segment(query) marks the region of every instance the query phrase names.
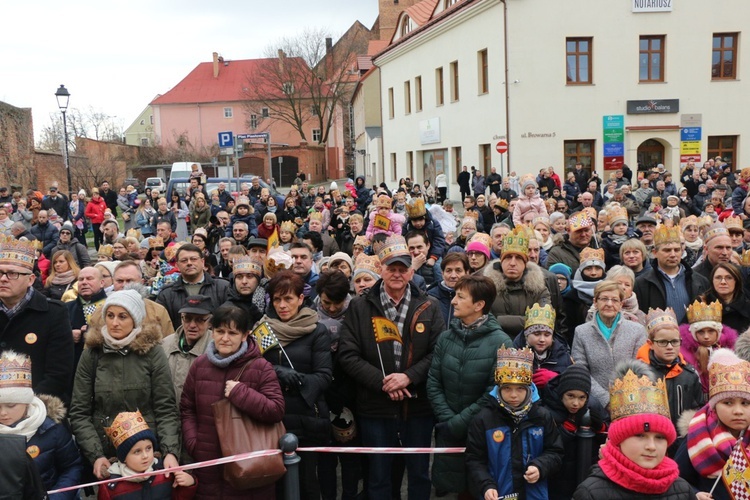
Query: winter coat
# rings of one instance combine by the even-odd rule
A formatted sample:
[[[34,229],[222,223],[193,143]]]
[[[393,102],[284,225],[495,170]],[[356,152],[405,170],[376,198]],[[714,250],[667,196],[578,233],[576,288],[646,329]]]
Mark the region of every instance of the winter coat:
[[[187,301],[189,294],[181,277],[175,281],[167,284],[160,290],[155,302],[164,306],[167,310],[174,327],[179,327],[181,324],[181,317],[179,310]],[[228,291],[230,287],[229,282],[225,280],[212,278],[208,273],[204,273],[204,281],[199,290],[199,295],[208,296],[211,300],[211,305],[212,309],[218,308],[226,301]]]
[[[445,286],[444,282],[440,282],[435,284],[427,290],[427,294],[436,299],[442,313],[445,325],[449,325],[453,317],[453,306],[450,304],[455,294],[454,290]]]
[[[708,394],[709,384],[707,372],[699,373],[696,353],[699,345],[689,330],[689,324],[683,323],[680,327],[680,333],[682,341],[680,353],[684,358],[686,362],[695,367],[700,379],[705,394]],[[725,348],[733,350],[738,339],[738,331],[724,325],[718,341],[719,347]]]
[[[709,303],[719,300],[722,305],[722,324],[739,332],[745,332],[750,326],[750,302],[747,298],[743,289],[739,294],[738,298],[734,301],[730,303],[725,303],[712,292],[707,292],[704,297],[704,302]]]
[[[87,204],[85,210],[85,217],[89,219],[92,224],[101,224],[104,219],[104,213],[107,207],[105,200],[100,196],[97,198],[92,198]]]
[[[607,270],[616,265],[621,265],[620,250],[622,243],[615,242],[613,237],[617,236],[611,231],[603,231],[601,239],[601,245],[605,252],[605,263]],[[640,237],[640,232],[638,232],[632,228],[628,228],[625,236],[629,239]]]
[[[475,175],[471,182],[472,186],[472,190],[477,197],[479,194],[484,194],[486,190],[485,182],[485,178],[480,175]]]
[[[46,491],[38,470],[27,450],[27,444],[24,436],[3,433],[0,437],[0,448],[3,454],[3,468],[0,477],[0,500],[47,500]]]
[[[196,483],[189,487],[173,487],[174,475],[156,474],[141,482],[123,481],[109,483],[99,486],[97,500],[190,500],[194,498],[197,487]],[[154,470],[160,470],[164,468],[163,462],[160,458],[154,466]],[[123,476],[113,474],[110,479],[115,479]]]
[[[31,361],[32,387],[35,393],[55,396],[67,403],[70,399],[70,382],[73,378],[74,368],[73,364],[74,348],[67,309],[63,303],[46,297],[38,291],[34,291],[29,302],[10,321],[4,313],[0,313],[0,350],[10,350],[28,355]]]
[[[403,233],[405,234],[413,230],[421,231],[425,233],[430,244],[429,257],[433,258],[436,260],[444,256],[446,249],[446,244],[444,235],[441,226],[432,217],[429,211],[425,215],[425,225],[419,230],[415,229],[410,219],[407,221]]]
[[[659,308],[664,309],[667,307],[666,298],[666,290],[663,278],[659,275],[658,264],[654,258],[651,264],[651,269],[636,278],[634,289],[637,297],[639,306],[644,313],[647,313],[649,308]],[[689,297],[694,298],[700,295],[709,289],[710,285],[709,281],[700,274],[695,272],[683,263],[685,271],[685,282]],[[678,319],[681,317],[678,312]]]
[[[211,214],[210,209],[207,205],[203,207],[199,207],[195,206],[190,212],[190,230],[193,234],[197,228],[205,228],[209,223],[210,218]]]
[[[264,306],[263,310],[259,309],[257,302],[255,300],[256,293],[246,297],[240,295],[232,285],[228,291],[226,304],[244,309],[249,316],[251,325],[253,325],[261,319],[265,310],[265,303],[262,305]],[[255,292],[262,292],[265,297],[265,291],[261,285],[259,285]]]
[[[603,499],[612,500],[695,500],[696,496],[689,483],[680,477],[673,483],[665,493],[651,495],[641,494],[623,487],[610,480],[604,473],[598,465],[592,467],[590,475],[579,485],[573,496],[573,500],[599,500]]]
[[[71,253],[77,265],[81,268],[88,267],[91,263],[91,259],[87,248],[76,239],[71,239],[71,241],[66,244],[58,241],[57,245],[52,248],[50,252],[50,256],[54,256],[57,251],[67,250]]]
[[[44,402],[47,412],[47,416],[35,434],[28,440],[26,449],[32,456],[46,490],[50,491],[80,484],[83,468],[80,454],[71,434],[65,423],[66,410],[61,400],[53,396],[39,395],[38,397]],[[59,500],[76,498],[77,491],[70,492],[53,495],[52,499]]]
[[[382,389],[384,375],[381,369],[381,358],[386,373],[396,373],[392,342],[376,344],[372,324],[372,317],[385,315],[379,292],[383,284],[382,278],[365,295],[352,299],[342,326],[338,357],[338,361],[357,386],[357,414],[365,417],[376,418],[392,418],[399,415],[416,416],[432,416],[432,411],[426,393],[426,383],[435,344],[441,332],[445,329],[442,315],[436,301],[424,293],[414,284],[410,283],[411,296],[401,337],[403,341],[400,371],[408,376],[411,382],[407,389],[415,397],[401,401],[392,401]]]
[[[567,234],[566,234],[562,242],[552,247],[548,252],[547,260],[546,264],[547,268],[556,263],[562,263],[568,265],[571,269],[571,275],[574,275],[580,264],[580,252],[584,248],[578,248],[571,243]],[[594,249],[598,249],[599,245],[594,236],[591,241],[589,247]]]
[[[278,374],[279,367],[291,369],[290,360],[294,371],[304,374],[304,381],[301,387],[291,387],[282,385],[286,409],[283,421],[287,431],[296,435],[302,446],[319,446],[326,445],[331,432],[328,407],[324,397],[324,392],[331,383],[333,367],[331,352],[331,339],[325,326],[319,323],[314,331],[299,338],[284,346],[285,355],[278,346],[268,350],[263,355],[274,367]]]
[[[150,236],[154,234],[154,229],[151,225],[151,218],[155,212],[151,211],[142,210],[138,210],[135,215],[136,219],[136,223],[138,227],[141,231],[141,233],[144,238]]]
[[[469,427],[465,454],[469,483],[473,494],[479,498],[484,498],[485,491],[495,488],[501,496],[518,491],[520,500],[544,500],[548,498],[547,479],[561,467],[564,450],[562,441],[552,416],[538,403],[533,403],[529,413],[519,424],[515,424],[508,414],[501,409],[496,399],[499,390],[496,386],[490,396],[486,397],[483,407],[473,420]],[[534,465],[539,469],[540,479],[533,485],[526,482],[523,477],[529,465]]]
[[[151,223],[152,234],[156,234],[157,226],[159,222],[169,222],[172,232],[175,232],[177,227],[177,219],[174,212],[169,208],[166,213],[162,213],[161,211],[157,210],[151,218],[150,225]]]
[[[487,265],[482,272],[484,276],[491,278],[497,288],[497,295],[490,310],[498,319],[504,331],[513,338],[524,328],[526,307],[531,307],[535,302],[543,306],[551,303],[551,297],[544,274],[536,264],[529,261],[526,265],[526,269],[520,280],[513,282],[508,282],[502,272],[500,260],[494,260]]]
[[[368,240],[372,241],[374,235],[382,233],[386,234],[387,236],[398,235],[402,235],[402,226],[405,224],[406,220],[404,216],[395,212],[391,212],[387,217],[391,222],[388,230],[385,230],[375,227],[374,222],[375,222],[376,214],[372,215],[368,224],[366,233]]]
[[[183,326],[180,326],[175,333],[165,337],[161,343],[161,347],[166,354],[175,391],[177,401],[180,401],[182,390],[190,368],[197,358],[204,354],[212,334],[210,327],[206,332],[192,347],[188,352],[183,352],[179,346],[179,341],[183,333]]]
[[[537,216],[547,216],[548,214],[544,200],[538,195],[529,198],[522,194],[522,195],[518,197],[513,213],[513,221],[516,226],[523,224],[523,217],[529,212],[533,212],[537,214]]]
[[[716,481],[716,477],[704,477],[693,466],[688,450],[688,442],[685,438],[680,444],[674,459],[678,465],[680,473],[680,477],[690,485],[696,492],[710,492]],[[727,490],[723,480],[719,480],[717,485],[712,494],[713,500],[734,500]],[[683,429],[679,429],[682,434]]]
[[[748,195],[748,190],[747,185],[738,185],[733,191],[731,197],[731,204],[734,211],[735,215],[740,215],[744,213],[743,208],[743,204],[744,200]]]
[[[682,354],[678,354],[678,361],[669,367],[664,363],[656,359],[653,354],[650,346],[647,342],[638,351],[636,359],[650,365],[653,371],[657,374],[658,378],[665,379],[671,419],[675,427],[684,410],[697,410],[703,406],[703,391],[699,376],[694,366],[687,363]]]
[[[69,203],[66,196],[59,194],[54,199],[50,196],[45,196],[42,201],[42,210],[48,210],[53,209],[60,217],[62,221],[69,220]]]
[[[35,224],[28,230],[36,239],[42,242],[43,247],[42,251],[47,258],[51,258],[52,256],[51,251],[57,243],[59,238],[59,231],[57,227],[50,222],[46,222],[45,224]]]
[[[195,361],[188,372],[180,402],[180,411],[186,451],[198,462],[223,457],[217,433],[212,405],[223,399],[226,381],[236,379],[244,367],[238,385],[230,392],[229,401],[244,413],[259,422],[271,424],[281,421],[285,410],[284,398],[272,365],[262,358],[255,341],[249,338],[247,352],[234,361],[226,368],[215,366],[205,354]],[[235,490],[223,480],[222,467],[196,469],[195,474],[198,479],[197,497],[201,498],[266,500],[274,498],[275,485],[243,491]]]
[[[533,365],[534,372],[540,369],[545,369],[560,374],[573,363],[571,357],[568,345],[564,338],[554,333],[553,341],[546,359],[540,360],[535,354]],[[520,349],[528,346],[526,340],[526,335],[522,332],[516,336],[513,342],[513,347]]]
[[[599,329],[596,318],[576,327],[571,354],[574,362],[588,369],[592,378],[590,397],[596,398],[604,408],[609,404],[609,386],[614,380],[614,368],[621,361],[635,359],[639,348],[647,341],[647,333],[643,325],[621,318],[611,335],[608,342]]]
[[[94,324],[87,332],[85,349],[81,357],[75,377],[70,415],[71,426],[83,455],[92,465],[99,457],[115,457],[115,450],[103,428],[109,426],[120,412],[139,410],[151,429],[155,431],[163,457],[170,453],[176,457],[180,457],[180,420],[168,362],[163,350],[158,347],[161,340],[161,327],[149,318],[143,323],[142,330],[127,348],[120,351],[113,351],[105,347],[101,323]]]
[[[257,235],[257,227],[258,225],[255,214],[251,212],[246,215],[241,217],[237,214],[231,215],[230,221],[225,230],[225,236],[231,238],[232,236],[233,227],[236,222],[244,222],[247,224],[249,233],[252,235]]]
[[[364,176],[359,176],[355,179],[356,193],[356,202],[357,206],[363,209],[370,205],[372,198],[371,190],[366,186],[366,181]]]
[[[427,393],[438,424],[435,437],[437,447],[461,447],[465,445],[469,425],[474,416],[479,412],[486,394],[494,385],[494,370],[497,360],[497,350],[500,346],[511,347],[511,341],[493,315],[489,314],[485,323],[472,330],[464,329],[460,319],[455,319],[440,336],[435,347],[427,382]],[[463,455],[435,454],[432,469],[432,479],[435,490],[458,493],[468,490]]]

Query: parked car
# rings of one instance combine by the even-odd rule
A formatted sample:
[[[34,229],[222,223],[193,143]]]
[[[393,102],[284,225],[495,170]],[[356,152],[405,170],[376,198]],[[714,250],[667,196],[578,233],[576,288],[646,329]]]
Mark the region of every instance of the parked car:
[[[204,192],[209,195],[213,190],[218,189],[218,184],[222,182],[226,184],[228,190],[232,195],[236,199],[240,189],[240,185],[245,182],[250,182],[245,178],[233,178],[231,181],[227,178],[222,178],[212,177],[207,179],[205,186]],[[189,178],[175,178],[170,180],[167,186],[167,193],[166,198],[171,199],[172,192],[176,190],[183,198],[189,189]],[[285,196],[269,185],[261,179],[259,181],[261,188],[268,188],[272,196],[273,195],[282,207]]]
[[[165,192],[166,185],[163,179],[159,177],[149,177],[146,181],[146,188],[150,188],[153,192],[155,190],[161,193]]]

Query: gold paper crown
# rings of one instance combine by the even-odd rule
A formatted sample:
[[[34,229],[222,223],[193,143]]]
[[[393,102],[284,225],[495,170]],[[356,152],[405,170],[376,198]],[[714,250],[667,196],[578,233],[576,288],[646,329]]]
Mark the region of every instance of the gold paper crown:
[[[741,168],[740,177],[745,180],[746,180],[750,179],[750,167],[746,167],[742,169]]]
[[[503,243],[501,255],[501,258],[507,255],[512,254],[520,255],[526,259],[528,259],[529,253],[529,238],[525,227],[521,226],[522,227],[517,227],[503,238]]]
[[[598,261],[604,263],[605,259],[605,254],[604,249],[595,249],[587,247],[580,251],[579,258],[580,265],[591,260]]]
[[[720,361],[715,361],[716,354],[712,354],[712,358],[709,362],[708,372],[709,384],[709,400],[722,393],[735,393],[739,396],[745,398],[750,390],[750,365],[747,361],[736,358],[738,362],[731,364],[725,364]],[[722,349],[717,349],[714,353],[724,354]]]
[[[743,221],[739,216],[731,216],[724,219],[724,224],[728,232],[734,231],[744,232]]]
[[[542,307],[537,303],[531,307],[527,307],[525,313],[525,333],[531,333],[542,330],[554,331],[556,314],[554,308],[549,304]]]
[[[671,227],[661,224],[654,232],[654,245],[657,246],[664,244],[673,243],[681,244],[681,228],[676,226]]]
[[[163,248],[164,246],[164,242],[162,237],[158,236],[153,236],[148,239],[149,243],[149,248],[153,249],[154,248]]]
[[[399,235],[393,235],[386,239],[383,246],[378,253],[378,257],[381,263],[386,261],[388,259],[398,256],[410,256],[409,250],[404,238]]]
[[[360,254],[356,259],[355,264],[354,274],[357,274],[358,271],[368,271],[376,275],[380,275],[381,271],[381,264],[379,258],[376,256],[369,256],[364,254]]]
[[[168,245],[164,250],[164,255],[167,261],[170,262],[174,260],[176,256],[178,249],[186,243],[184,242],[175,242]]]
[[[535,228],[538,224],[542,223],[548,226],[549,228],[550,224],[550,220],[549,217],[545,216],[537,216],[532,220],[531,225]]]
[[[627,209],[618,205],[617,207],[611,207],[608,211],[608,222],[611,226],[616,222],[624,222],[627,224],[628,220],[628,216]]]
[[[30,242],[33,248],[37,251],[42,251],[43,247],[43,242],[40,240],[34,240]],[[27,241],[29,240],[24,240]]]
[[[661,328],[667,326],[672,326],[675,328],[679,328],[679,326],[674,312],[672,308],[667,308],[663,310],[659,308],[650,308],[646,317],[646,326],[649,333],[652,333]]]
[[[112,245],[106,244],[101,244],[97,253],[100,256],[105,256],[109,258],[112,258],[114,251],[114,249]]]
[[[280,231],[284,231],[289,232],[294,234],[296,230],[296,225],[291,221],[285,221],[281,223],[280,227]]]
[[[356,235],[354,242],[353,241],[353,246],[361,246],[364,248],[368,247],[370,244],[370,242],[365,235],[358,235],[357,237]]]
[[[698,225],[699,229],[703,227],[709,226],[713,224],[714,222],[713,218],[708,215],[706,215],[699,218],[698,219]]]
[[[519,349],[502,347],[497,350],[497,365],[495,371],[495,381],[497,385],[510,384],[531,385],[532,381],[534,353],[528,348]]]
[[[680,220],[680,226],[683,230],[687,227],[694,226],[698,227],[699,223],[699,218],[694,215],[690,215],[692,216],[685,217]]]
[[[235,208],[240,206],[242,205],[250,207],[251,206],[249,198],[242,196],[240,196],[237,200],[235,207]]]
[[[234,275],[247,273],[255,275],[260,278],[263,274],[263,263],[255,258],[247,256],[240,256],[233,260],[232,270]]]
[[[467,245],[474,241],[478,241],[483,244],[489,249],[493,248],[492,247],[492,239],[487,233],[477,232],[471,236],[467,242]]]
[[[142,235],[140,230],[139,229],[131,228],[126,233],[126,237],[132,237],[140,241]]]
[[[536,176],[533,174],[526,174],[521,177],[519,184],[521,185],[522,189],[526,189],[525,188],[524,184],[528,182],[533,182],[535,186],[536,184]]]
[[[409,219],[415,219],[423,217],[426,215],[426,209],[424,200],[420,197],[410,200],[412,201],[406,204],[406,209]]]
[[[729,233],[727,229],[723,224],[719,223],[715,223],[709,227],[709,228],[705,233],[703,238],[705,243],[707,243],[712,239],[724,235],[728,236]]]
[[[646,413],[660,415],[670,418],[669,407],[665,383],[663,379],[659,379],[654,383],[645,375],[639,378],[630,368],[621,379],[616,378],[610,387],[610,415],[613,422],[617,419]]]
[[[704,322],[708,322],[706,321],[721,323],[723,315],[722,307],[721,303],[717,300],[711,303],[707,303],[697,300],[687,307],[687,318],[689,323]]]
[[[321,212],[314,211],[309,214],[309,220],[313,220],[322,221],[323,217],[323,216],[322,212]]]
[[[469,210],[464,214],[464,218],[462,222],[468,219],[474,222],[478,221],[480,215],[479,211],[473,210]]]
[[[651,198],[651,203],[655,205],[660,206],[662,205],[662,198],[660,197],[655,196]]]
[[[593,221],[589,216],[587,212],[582,211],[574,214],[569,218],[568,222],[570,232],[575,231],[586,228],[589,228],[593,226]]]
[[[31,364],[30,357],[25,354],[17,353],[13,351],[5,350],[0,357],[0,389],[13,388],[32,388]]]
[[[504,210],[508,210],[509,206],[509,202],[506,199],[498,198],[495,203],[496,208],[498,206]]]
[[[741,261],[741,265],[744,267],[750,267],[750,250],[746,250],[742,252]]]
[[[11,237],[5,237],[0,240],[0,264],[17,266],[32,270],[36,259],[36,248],[33,242],[16,240]],[[39,241],[40,245],[43,242]]]
[[[105,427],[104,430],[116,449],[127,439],[143,431],[149,430],[149,426],[139,410],[134,412],[123,412],[118,414],[110,427]]]
[[[392,208],[392,200],[389,196],[385,195],[381,195],[376,198],[375,202],[375,206],[378,208],[388,208],[388,209]]]

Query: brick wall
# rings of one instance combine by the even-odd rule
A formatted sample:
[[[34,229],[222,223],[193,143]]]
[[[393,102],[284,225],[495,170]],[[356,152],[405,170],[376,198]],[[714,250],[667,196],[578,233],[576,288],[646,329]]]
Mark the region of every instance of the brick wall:
[[[36,182],[34,167],[34,146],[32,112],[30,108],[18,108],[0,101],[0,185],[7,186],[11,184],[19,184],[25,187]]]
[[[395,3],[394,0],[379,0],[379,18],[380,40],[390,40],[395,30],[398,17],[400,13],[415,4],[421,0],[399,0]]]

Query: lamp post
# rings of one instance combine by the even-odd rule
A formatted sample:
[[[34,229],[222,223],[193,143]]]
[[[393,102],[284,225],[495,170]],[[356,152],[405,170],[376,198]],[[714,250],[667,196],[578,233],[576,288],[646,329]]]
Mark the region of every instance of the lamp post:
[[[68,200],[72,199],[72,186],[70,169],[68,145],[68,138],[66,116],[70,94],[64,85],[60,85],[55,94],[59,108],[62,114],[63,119],[64,137],[64,159],[67,177],[68,191]]]

